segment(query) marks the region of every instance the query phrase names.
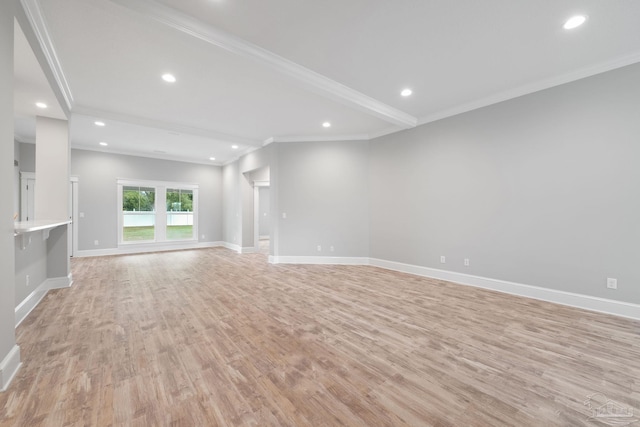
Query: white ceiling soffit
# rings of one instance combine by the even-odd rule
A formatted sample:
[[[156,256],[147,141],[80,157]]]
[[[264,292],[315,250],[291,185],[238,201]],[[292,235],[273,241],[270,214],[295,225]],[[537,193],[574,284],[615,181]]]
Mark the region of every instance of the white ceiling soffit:
[[[213,139],[208,135],[197,135],[190,131],[183,132],[179,130],[153,126],[146,123],[140,124],[135,124],[128,121],[119,121],[111,117],[106,119],[104,115],[93,116],[75,113],[72,118],[71,134],[73,141],[73,148],[96,151],[154,158],[212,165],[219,165],[236,158],[248,150],[259,148],[252,140],[253,146],[239,141],[235,150],[227,141],[218,141]],[[95,124],[95,120],[105,120],[106,126],[97,128]],[[99,142],[106,142],[108,146],[101,146]],[[209,159],[215,156],[215,160]]]
[[[21,4],[24,12],[31,26],[53,75],[56,84],[64,100],[67,111],[71,111],[74,105],[73,96],[59,60],[41,9],[37,0],[21,0]]]
[[[113,2],[142,14],[177,30],[238,55],[260,62],[276,70],[301,82],[314,92],[346,105],[368,113],[388,122],[403,128],[415,127],[418,121],[416,117],[374,99],[362,93],[260,47],[198,20],[177,10],[150,0],[110,0]]]
[[[14,29],[14,110],[14,117],[16,121],[20,120],[20,124],[15,127],[16,138],[23,142],[35,142],[35,116],[42,116],[64,120],[67,118],[64,110],[60,105],[57,98],[48,81],[20,25],[15,24]],[[49,106],[45,109],[41,109],[36,106],[36,102],[42,102]],[[32,122],[34,132],[28,130]],[[23,119],[31,117],[32,121]]]
[[[257,147],[261,146],[262,142],[255,139],[245,138],[238,136],[209,129],[205,129],[176,123],[125,114],[82,106],[76,106],[74,109],[74,115],[89,116],[101,121],[114,121],[152,128],[177,133],[209,138],[212,142],[229,143],[233,143]]]

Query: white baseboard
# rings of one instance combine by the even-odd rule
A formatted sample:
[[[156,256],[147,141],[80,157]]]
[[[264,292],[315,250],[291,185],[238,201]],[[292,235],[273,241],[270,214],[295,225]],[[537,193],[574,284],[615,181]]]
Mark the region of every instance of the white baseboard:
[[[71,287],[73,282],[71,273],[68,276],[64,277],[51,278],[47,278],[43,284],[46,286],[47,290],[55,289],[59,289]]]
[[[18,327],[20,324],[42,300],[49,290],[67,288],[71,286],[73,282],[71,273],[67,277],[49,278],[44,281],[28,296],[15,308],[15,327]]]
[[[222,242],[221,246],[234,251],[238,253],[242,253],[242,248],[238,245],[227,242]]]
[[[76,257],[91,257],[106,256],[144,253],[169,251],[189,249],[196,249],[218,247],[227,247],[225,242],[221,242],[184,242],[168,243],[160,245],[150,244],[135,244],[117,247],[118,248],[110,248],[91,250],[79,250],[73,255]]]
[[[18,345],[14,345],[13,347],[0,363],[0,392],[4,392],[6,390],[18,371],[21,366],[20,355],[20,349]]]
[[[370,259],[370,265],[386,269],[462,284],[545,301],[623,317],[640,320],[640,305],[574,293],[494,279],[454,272],[377,259]]]
[[[242,247],[240,253],[244,254],[255,253],[260,252],[258,251],[257,251],[255,247]]]
[[[45,281],[20,303],[15,309],[15,327],[18,327],[23,320],[30,314],[33,309],[37,306],[47,293],[49,289],[45,287],[46,281]]]
[[[363,257],[337,257],[315,256],[269,256],[269,262],[273,264],[308,264],[331,265],[369,265],[369,258]]]

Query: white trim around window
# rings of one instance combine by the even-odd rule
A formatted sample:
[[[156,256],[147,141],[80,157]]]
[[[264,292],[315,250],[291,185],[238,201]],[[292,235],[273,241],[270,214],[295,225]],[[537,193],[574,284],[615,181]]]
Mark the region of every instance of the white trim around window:
[[[142,180],[124,179],[117,179],[117,199],[118,237],[118,247],[128,247],[132,245],[149,245],[188,242],[198,241],[198,184],[188,183]],[[154,210],[147,213],[141,213],[135,215],[154,215],[154,235],[152,240],[124,241],[124,234],[123,191],[124,187],[136,187],[153,188],[155,192]],[[167,225],[166,195],[167,189],[171,189],[190,190],[193,195],[192,207],[193,223],[192,234],[191,238],[177,238],[168,239],[166,231]]]

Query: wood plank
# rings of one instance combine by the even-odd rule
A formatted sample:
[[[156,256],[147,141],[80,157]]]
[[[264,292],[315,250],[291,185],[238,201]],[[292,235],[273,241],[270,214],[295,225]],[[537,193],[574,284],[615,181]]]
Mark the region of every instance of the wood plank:
[[[640,414],[640,322],[371,267],[337,266],[268,265],[264,254],[238,254],[222,248],[109,257],[72,259],[74,287],[50,292],[16,331],[24,363],[10,389],[0,395],[0,426],[336,426],[581,426],[598,425],[585,401],[596,392]]]

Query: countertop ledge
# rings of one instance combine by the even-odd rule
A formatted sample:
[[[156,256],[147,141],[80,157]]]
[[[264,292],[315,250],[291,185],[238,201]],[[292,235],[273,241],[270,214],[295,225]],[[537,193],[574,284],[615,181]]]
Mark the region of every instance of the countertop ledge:
[[[49,230],[59,226],[70,224],[72,220],[35,220],[33,221],[20,221],[14,223],[14,231],[15,235],[33,232],[43,230]]]

